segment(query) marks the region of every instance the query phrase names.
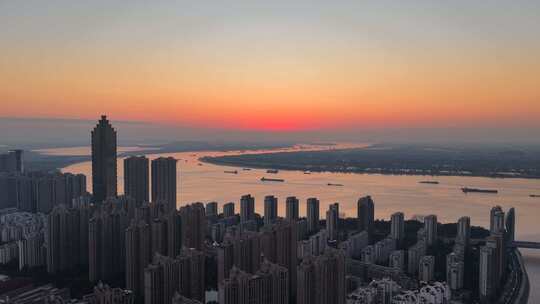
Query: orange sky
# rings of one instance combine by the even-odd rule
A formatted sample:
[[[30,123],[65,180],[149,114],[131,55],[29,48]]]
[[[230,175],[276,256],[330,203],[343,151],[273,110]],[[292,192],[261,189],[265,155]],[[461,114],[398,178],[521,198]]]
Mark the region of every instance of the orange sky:
[[[161,122],[196,126],[267,130],[291,130],[369,126],[437,126],[513,124],[540,124],[540,46],[534,29],[526,22],[537,22],[517,10],[515,19],[504,16],[503,11],[485,12],[488,16],[470,14],[470,20],[438,12],[397,11],[398,19],[390,11],[371,21],[360,21],[345,8],[327,14],[322,3],[320,15],[298,17],[293,10],[288,19],[280,15],[282,8],[276,8],[257,19],[226,10],[216,12],[204,6],[191,15],[175,16],[167,12],[176,8],[154,8],[151,19],[141,19],[139,15],[146,7],[125,8],[118,4],[114,8],[119,14],[88,16],[88,7],[39,13],[16,5],[0,4],[0,26],[10,29],[0,35],[2,54],[0,58],[0,116],[19,117],[97,118],[103,112],[116,119]],[[481,24],[486,19],[498,21],[503,31],[495,34]],[[182,28],[182,17],[195,27],[188,29]],[[205,13],[219,15],[222,19],[203,18]],[[86,19],[72,23],[78,13]],[[468,25],[478,19],[478,28]],[[504,28],[507,24],[513,23],[512,29]]]

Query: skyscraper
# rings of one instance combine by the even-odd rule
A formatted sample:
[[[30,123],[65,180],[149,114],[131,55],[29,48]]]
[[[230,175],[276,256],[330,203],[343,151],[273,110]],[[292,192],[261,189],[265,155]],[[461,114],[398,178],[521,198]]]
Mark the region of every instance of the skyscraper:
[[[264,202],[264,221],[265,225],[268,225],[272,223],[277,219],[278,213],[278,200],[275,196],[271,195],[265,197]]]
[[[436,242],[438,237],[437,230],[437,216],[435,215],[429,215],[424,218],[424,224],[425,236],[426,244],[428,247],[434,245]]]
[[[506,234],[505,241],[510,242],[514,241],[515,237],[515,210],[514,208],[510,208],[507,213],[505,219]]]
[[[254,197],[253,197],[249,194],[242,196],[240,202],[240,214],[241,222],[246,222],[254,219],[255,217],[255,202]]]
[[[185,247],[177,257],[180,263],[179,286],[179,293],[184,296],[201,301],[205,301],[205,254],[201,251],[196,250],[192,248],[188,249]]]
[[[297,266],[297,239],[296,222],[278,221],[270,226],[266,226],[260,231],[261,246],[261,250],[265,257],[271,262],[285,267],[289,270],[290,276],[289,278],[290,290],[296,290],[296,275],[295,271]]]
[[[391,215],[391,237],[399,243],[403,240],[404,236],[404,214],[401,212],[397,212]]]
[[[205,212],[207,217],[217,217],[218,215],[218,206],[217,202],[210,202],[206,204]]]
[[[345,258],[343,252],[335,249],[329,248],[324,254],[316,257],[307,257],[298,268],[297,304],[344,304],[346,292],[345,279],[346,272],[345,265]]]
[[[220,281],[229,277],[230,269],[234,266],[246,272],[253,273],[259,269],[261,258],[261,239],[258,233],[250,231],[244,231],[233,234],[234,235],[227,234],[222,244],[217,248],[218,260],[218,279]]]
[[[93,190],[93,200],[97,203],[102,203],[108,197],[117,197],[117,135],[116,131],[110,124],[105,115],[103,115],[98,123],[91,133],[92,147],[92,168]]]
[[[144,156],[132,156],[124,159],[124,183],[125,195],[130,197],[134,199],[139,206],[142,202],[149,202],[149,160]]]
[[[490,214],[490,231],[492,234],[495,233],[503,233],[505,228],[504,223],[504,213],[501,207],[500,206],[496,206],[491,209]]]
[[[126,286],[128,290],[133,290],[136,296],[142,296],[144,291],[144,270],[151,261],[152,259],[152,254],[150,244],[151,233],[149,225],[143,221],[136,222],[134,219],[125,232],[126,258]]]
[[[470,241],[470,217],[466,216],[459,218],[457,228],[458,228],[457,235],[457,242],[463,243],[464,246],[467,247]]]
[[[299,219],[299,201],[296,197],[292,196],[286,198],[286,219],[290,221],[295,221]]]
[[[167,228],[167,250],[168,256],[174,258],[179,254],[181,247],[181,218],[179,212],[175,209],[170,211],[166,216]]]
[[[486,246],[482,246],[480,250],[479,265],[479,295],[482,303],[489,303],[495,291],[495,288],[493,280],[494,278],[493,272],[495,268],[493,260],[494,260],[494,249],[490,247]]]
[[[13,173],[15,172],[20,173],[24,173],[23,154],[23,150],[12,150],[5,153],[0,154],[0,172],[6,172]]]
[[[463,288],[464,282],[464,263],[458,255],[453,252],[447,255],[446,264],[446,280],[451,290],[458,290]]]
[[[261,264],[261,268],[256,273],[252,274],[243,271],[235,267],[231,271],[230,277],[224,280],[219,283],[219,304],[248,304],[252,303],[263,304],[284,304],[289,303],[288,272],[286,268],[272,263],[266,260]]]
[[[419,280],[422,281],[426,282],[430,282],[432,281],[434,277],[435,261],[435,257],[433,256],[424,256],[420,259],[419,268]]]
[[[359,231],[367,231],[370,238],[373,232],[374,214],[374,203],[371,196],[366,196],[359,199],[357,205],[357,209],[359,225]]]
[[[328,235],[328,239],[331,240],[338,240],[338,234],[339,212],[339,203],[335,203],[330,205],[326,213],[326,228]]]
[[[179,213],[181,218],[181,231],[182,247],[190,248],[194,248],[198,250],[204,250],[205,235],[206,229],[206,218],[204,206],[202,203],[195,203],[188,205],[180,207]]]
[[[126,264],[125,259],[126,248],[125,243],[125,231],[129,223],[127,213],[117,200],[113,201],[107,201],[100,206],[100,208],[89,221],[89,280],[93,282],[109,279],[124,272]]]
[[[230,217],[235,215],[235,206],[233,202],[230,202],[223,205],[223,214],[224,218]]]
[[[308,198],[307,201],[307,207],[306,207],[308,226],[308,232],[310,233],[317,232],[319,229],[319,200],[316,198]]]
[[[151,161],[152,191],[152,202],[156,203],[159,202],[164,202],[167,206],[168,210],[176,209],[177,191],[177,160],[172,157],[159,157]]]
[[[76,264],[76,260],[78,252],[74,251],[76,243],[78,246],[78,235],[75,234],[78,223],[73,212],[64,205],[58,205],[52,210],[48,216],[48,222],[46,234],[47,252],[47,272],[53,274],[68,270],[73,269]]]

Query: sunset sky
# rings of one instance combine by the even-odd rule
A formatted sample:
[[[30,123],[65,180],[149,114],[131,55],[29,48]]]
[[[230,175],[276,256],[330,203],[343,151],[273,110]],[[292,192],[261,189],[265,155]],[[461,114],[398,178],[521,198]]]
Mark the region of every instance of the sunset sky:
[[[393,127],[477,127],[540,126],[540,1],[185,1],[30,1],[0,0],[0,117],[70,118],[97,119],[102,112],[119,120],[131,120],[189,126],[247,130],[302,130]]]

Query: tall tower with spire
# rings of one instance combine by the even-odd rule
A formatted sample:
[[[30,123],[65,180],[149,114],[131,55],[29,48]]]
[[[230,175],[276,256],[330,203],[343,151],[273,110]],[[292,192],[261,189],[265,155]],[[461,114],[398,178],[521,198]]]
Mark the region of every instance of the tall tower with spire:
[[[106,116],[102,114],[101,119],[91,133],[92,147],[92,169],[93,191],[93,201],[96,203],[100,203],[109,197],[117,197],[117,135],[116,131],[111,125]]]

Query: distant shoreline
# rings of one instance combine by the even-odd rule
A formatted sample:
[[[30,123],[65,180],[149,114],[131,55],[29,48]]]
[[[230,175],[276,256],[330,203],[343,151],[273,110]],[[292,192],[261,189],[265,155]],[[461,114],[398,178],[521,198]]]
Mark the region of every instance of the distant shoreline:
[[[346,170],[334,168],[324,168],[313,166],[302,166],[291,164],[285,164],[281,165],[277,164],[270,164],[246,162],[223,160],[221,156],[216,157],[203,157],[199,158],[200,162],[216,165],[237,167],[240,168],[265,169],[274,169],[290,171],[294,171],[320,173],[337,173],[356,174],[377,175],[412,176],[439,177],[481,177],[497,179],[540,179],[540,176],[517,176],[490,174],[470,174],[448,173],[435,172],[430,173],[410,172],[404,172],[397,169],[392,169],[368,170],[362,169]]]

